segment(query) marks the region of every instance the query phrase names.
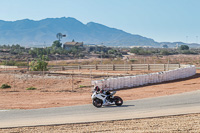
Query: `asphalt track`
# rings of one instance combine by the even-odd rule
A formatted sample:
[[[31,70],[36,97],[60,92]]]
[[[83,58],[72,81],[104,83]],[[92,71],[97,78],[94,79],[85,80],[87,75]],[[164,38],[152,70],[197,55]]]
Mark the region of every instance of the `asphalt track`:
[[[115,106],[107,106],[100,108],[95,108],[92,104],[90,105],[71,106],[65,107],[49,108],[43,109],[21,110],[0,110],[0,128],[16,127],[23,126],[29,126],[59,124],[76,123],[89,122],[93,122],[111,120],[129,119],[136,118],[156,117],[160,116],[173,115],[185,114],[190,113],[200,113],[200,90],[196,91],[179,94],[169,96],[165,96],[153,98],[149,98],[138,100],[133,100],[124,102],[123,106],[119,107]]]

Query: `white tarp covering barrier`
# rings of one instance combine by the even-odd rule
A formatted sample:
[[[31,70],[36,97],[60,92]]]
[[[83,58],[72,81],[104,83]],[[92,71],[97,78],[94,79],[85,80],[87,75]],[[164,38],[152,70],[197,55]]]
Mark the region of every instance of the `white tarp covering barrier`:
[[[100,80],[92,81],[92,85],[97,86],[106,90],[112,90],[126,88],[140,86],[155,83],[160,83],[166,81],[167,81],[184,78],[192,76],[196,74],[196,67],[193,65],[188,65],[183,68],[180,68],[173,70],[166,71],[153,73],[149,74],[141,75],[130,76],[113,78],[104,79]]]

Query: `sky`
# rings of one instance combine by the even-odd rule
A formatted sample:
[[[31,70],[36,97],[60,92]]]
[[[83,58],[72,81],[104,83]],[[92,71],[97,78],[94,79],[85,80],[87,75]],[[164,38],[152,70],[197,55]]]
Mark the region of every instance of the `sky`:
[[[73,17],[85,24],[92,21],[98,23],[114,28],[120,29],[128,33],[141,35],[159,42],[175,42],[180,41],[188,43],[200,43],[200,19],[199,15],[200,11],[200,0],[0,0],[1,5],[0,12],[0,20],[9,21],[14,21],[24,19],[39,20],[47,18]]]

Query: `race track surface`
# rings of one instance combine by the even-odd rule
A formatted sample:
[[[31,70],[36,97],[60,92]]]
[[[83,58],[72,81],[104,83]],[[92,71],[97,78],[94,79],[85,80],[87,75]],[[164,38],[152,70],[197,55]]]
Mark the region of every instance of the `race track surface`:
[[[149,98],[138,100],[125,101],[121,107],[113,106],[107,106],[100,108],[96,108],[92,105],[69,106],[65,107],[49,108],[42,109],[22,110],[0,110],[0,128],[24,126],[48,125],[55,124],[77,123],[88,122],[94,122],[110,120],[130,119],[135,118],[139,118],[154,117],[170,115],[175,115],[191,113],[200,113],[200,90],[196,91],[179,94],[169,96],[165,96],[153,98]]]

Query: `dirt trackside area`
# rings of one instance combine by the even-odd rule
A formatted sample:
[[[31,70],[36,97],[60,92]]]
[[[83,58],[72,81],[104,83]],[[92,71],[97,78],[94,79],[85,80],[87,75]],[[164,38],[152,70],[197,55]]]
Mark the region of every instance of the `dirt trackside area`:
[[[5,84],[5,83],[11,85],[11,88],[5,89],[0,89],[0,109],[31,109],[42,108],[57,107],[74,105],[87,104],[91,104],[91,78],[85,77],[73,77],[73,81],[69,74],[69,76],[47,76],[20,74],[14,74],[10,73],[6,74],[4,73],[0,73],[0,85]],[[150,97],[154,97],[168,95],[185,92],[194,91],[200,89],[200,70],[197,70],[197,74],[195,76],[185,79],[178,80],[164,83],[151,85],[124,90],[117,91],[117,95],[123,98],[123,100],[132,100]],[[25,90],[29,87],[33,87],[38,88],[35,90]]]
[[[200,114],[189,114],[187,115],[171,116],[154,118],[136,119],[129,120],[111,121],[100,122],[94,123],[72,124],[61,125],[53,126],[49,126],[27,127],[11,128],[5,129],[0,129],[0,133],[25,133],[29,132],[36,133],[48,133],[50,132],[61,133],[65,132],[70,133],[94,133],[92,132],[105,133],[143,133],[141,132],[149,133],[199,133],[200,129]]]

